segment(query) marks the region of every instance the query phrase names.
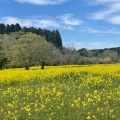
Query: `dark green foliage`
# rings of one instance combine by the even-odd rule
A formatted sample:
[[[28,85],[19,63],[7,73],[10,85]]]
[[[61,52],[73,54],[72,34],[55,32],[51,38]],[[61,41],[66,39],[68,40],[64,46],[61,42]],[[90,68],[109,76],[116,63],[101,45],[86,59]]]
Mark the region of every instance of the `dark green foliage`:
[[[62,41],[61,36],[58,30],[57,29],[54,33],[53,42],[54,40],[54,45],[58,47],[59,48],[63,47],[62,46]]]
[[[40,28],[39,27],[36,31],[37,36],[38,35],[42,35],[42,31],[44,31]]]
[[[17,32],[21,30],[21,27],[17,22],[14,27],[14,31]]]
[[[5,25],[2,23],[0,23],[0,34],[3,34],[5,29]]]
[[[15,25],[13,24],[9,25],[8,23],[6,26],[2,23],[0,25],[0,34],[9,34],[11,32],[17,32],[21,30],[21,26],[17,23]]]
[[[10,30],[10,26],[11,25],[7,24],[6,29],[7,29],[6,33],[9,34]]]
[[[62,48],[62,41],[61,36],[58,30],[52,31],[45,29],[30,27],[29,28],[25,27],[21,28],[21,27],[17,22],[14,26],[14,24],[9,25],[8,23],[6,26],[2,23],[0,25],[0,34],[8,34],[12,32],[17,32],[21,30],[22,31],[26,33],[26,32],[30,32],[35,33],[38,35],[40,35],[44,36],[47,41],[53,44],[57,47],[60,48]]]
[[[25,32],[30,32],[38,34],[36,35],[40,35],[44,36],[47,41],[53,44],[57,47],[60,48],[62,48],[62,39],[60,34],[58,30],[52,31],[45,29],[42,30],[41,28],[35,29],[37,28],[32,27],[28,28],[24,27],[22,30]]]
[[[15,32],[15,26],[16,25],[12,24],[10,26],[10,32]]]

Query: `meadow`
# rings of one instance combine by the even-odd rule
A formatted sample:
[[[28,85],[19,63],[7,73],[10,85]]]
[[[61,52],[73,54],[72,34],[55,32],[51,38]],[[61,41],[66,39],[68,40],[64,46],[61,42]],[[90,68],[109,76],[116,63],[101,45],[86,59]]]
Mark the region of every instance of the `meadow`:
[[[1,70],[0,73],[0,120],[120,120],[120,64],[115,64],[107,65],[83,65],[61,66],[49,66],[51,67],[45,66],[45,70],[42,70],[38,67],[33,67],[28,71],[23,68],[11,69]]]

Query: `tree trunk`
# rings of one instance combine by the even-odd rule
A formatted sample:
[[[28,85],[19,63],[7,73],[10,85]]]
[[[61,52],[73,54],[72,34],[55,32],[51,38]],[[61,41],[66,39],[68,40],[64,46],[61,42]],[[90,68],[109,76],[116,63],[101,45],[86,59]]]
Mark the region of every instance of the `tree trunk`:
[[[29,67],[29,65],[25,65],[25,69],[27,70],[31,69]]]
[[[42,62],[41,70],[42,69],[44,69],[45,63],[46,62]]]
[[[3,68],[3,65],[1,61],[0,66],[0,70],[4,69]]]

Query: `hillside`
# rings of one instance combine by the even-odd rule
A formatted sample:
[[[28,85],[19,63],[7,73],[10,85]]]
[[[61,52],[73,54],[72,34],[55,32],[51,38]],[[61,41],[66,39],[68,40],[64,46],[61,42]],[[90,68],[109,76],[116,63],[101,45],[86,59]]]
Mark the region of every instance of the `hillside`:
[[[52,31],[45,29],[31,27],[27,28],[28,27],[21,27],[17,22],[14,26],[14,24],[8,25],[10,24],[5,25],[2,23],[0,23],[0,34],[8,34],[8,35],[13,32],[19,32],[20,31],[25,33],[28,32],[36,33],[38,35],[44,36],[47,41],[55,45],[56,47],[61,48],[62,48],[62,39],[60,34],[58,30],[54,30]]]

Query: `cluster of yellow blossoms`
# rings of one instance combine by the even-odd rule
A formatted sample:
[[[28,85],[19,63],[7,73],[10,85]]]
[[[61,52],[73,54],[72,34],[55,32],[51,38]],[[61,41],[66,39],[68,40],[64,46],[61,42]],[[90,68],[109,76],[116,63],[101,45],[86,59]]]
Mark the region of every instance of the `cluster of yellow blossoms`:
[[[82,66],[84,65],[60,66],[46,66],[44,71],[37,67],[32,67],[31,70],[27,71],[22,68],[16,69],[1,70],[0,73],[0,120],[58,120],[119,120],[120,118],[120,87],[120,64],[115,64],[111,65],[88,65]]]

